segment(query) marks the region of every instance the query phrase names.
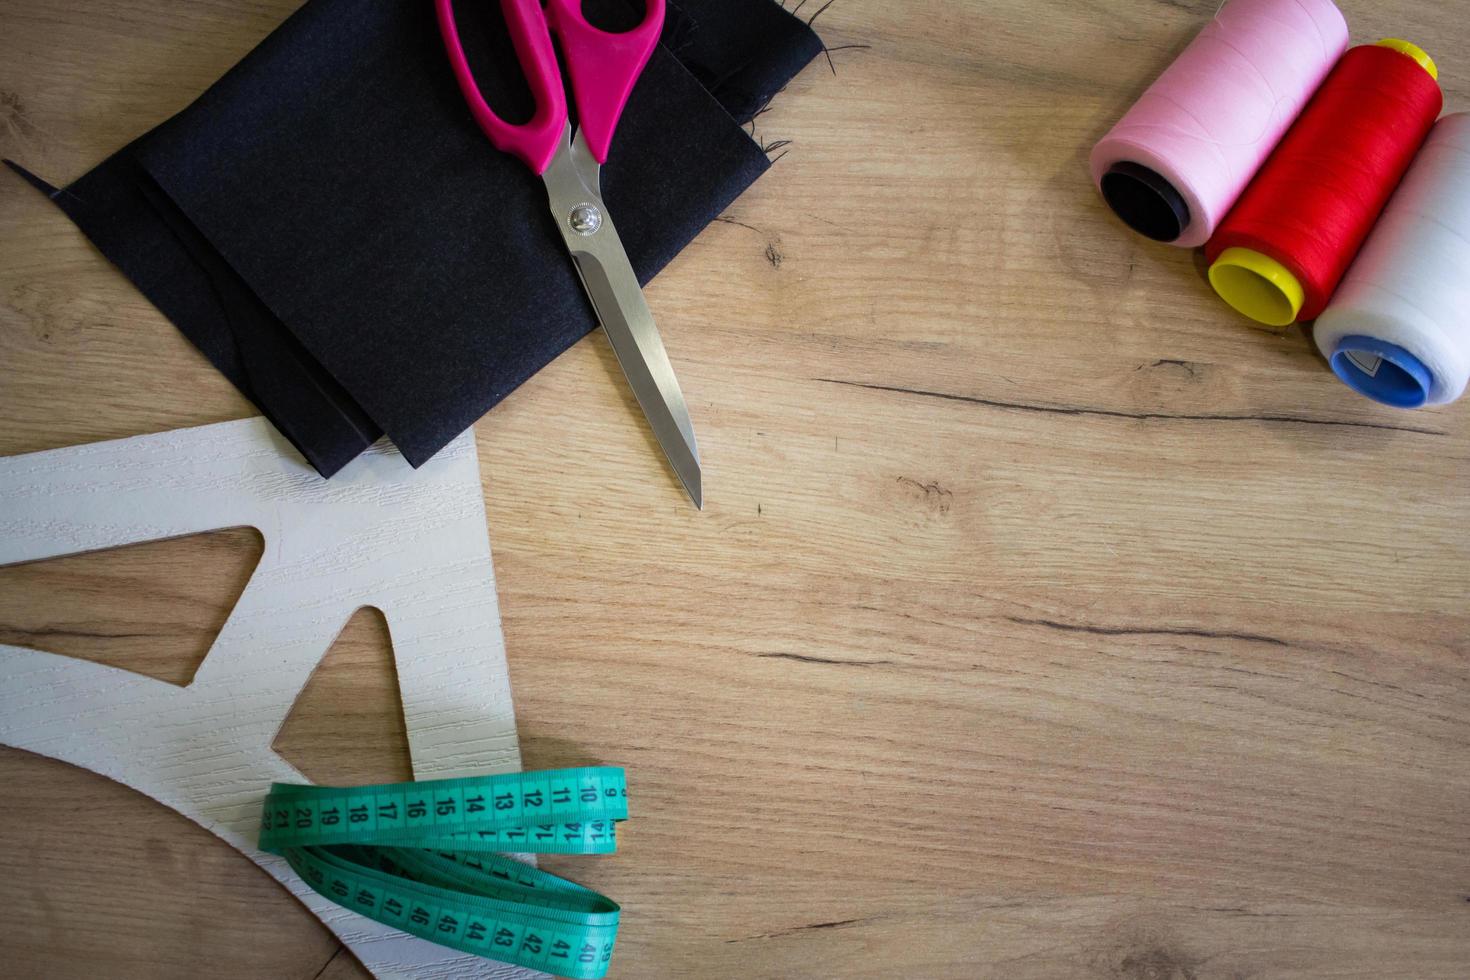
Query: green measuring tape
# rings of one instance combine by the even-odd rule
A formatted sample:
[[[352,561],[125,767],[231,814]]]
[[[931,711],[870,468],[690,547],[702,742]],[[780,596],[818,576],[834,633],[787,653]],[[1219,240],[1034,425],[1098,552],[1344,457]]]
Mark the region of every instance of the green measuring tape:
[[[603,895],[496,853],[503,851],[575,854],[611,853],[616,847],[616,823],[627,818],[627,792],[622,768],[592,767],[491,776],[342,788],[276,783],[265,801],[260,848],[283,857],[314,890],[335,903],[387,925],[450,948],[579,980],[603,978],[611,960],[620,907]]]

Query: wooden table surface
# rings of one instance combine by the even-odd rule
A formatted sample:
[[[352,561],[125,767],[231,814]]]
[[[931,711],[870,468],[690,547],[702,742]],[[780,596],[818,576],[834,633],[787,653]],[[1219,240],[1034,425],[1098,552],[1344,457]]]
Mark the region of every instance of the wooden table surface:
[[[1196,255],[1139,240],[1106,214],[1085,174],[1088,148],[1214,11],[1219,0],[837,0],[817,22],[834,55],[805,71],[760,119],[760,137],[795,141],[773,169],[649,288],[701,435],[708,508],[694,513],[658,459],[602,336],[588,337],[476,426],[525,764],[533,769],[595,760],[628,766],[638,805],[617,857],[545,859],[544,865],[618,898],[625,910],[614,977],[1466,978],[1470,961],[1470,403],[1406,414],[1355,397],[1332,377],[1299,327],[1278,335],[1251,329],[1210,294]],[[15,750],[0,750],[0,974],[21,977],[360,977],[364,971],[308,913],[241,855],[177,815],[102,778]],[[254,410],[39,194],[0,173],[0,453],[11,454],[243,417]],[[297,0],[6,0],[0,8],[0,150],[45,175],[68,180],[187,102],[285,16]],[[0,571],[0,638],[186,682],[248,575],[259,539],[231,531]],[[385,629],[371,610],[357,615],[318,672],[276,745],[320,780],[398,780],[409,775]],[[1451,0],[1342,0],[1355,40],[1418,38],[1440,59],[1449,110],[1470,109],[1470,22]],[[122,814],[111,824],[77,814],[77,801],[103,796]]]

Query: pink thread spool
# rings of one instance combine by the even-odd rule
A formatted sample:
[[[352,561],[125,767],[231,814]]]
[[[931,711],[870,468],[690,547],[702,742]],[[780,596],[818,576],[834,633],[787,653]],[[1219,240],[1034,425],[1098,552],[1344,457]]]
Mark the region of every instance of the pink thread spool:
[[[1349,43],[1346,22],[1331,0],[1230,0],[1091,152],[1091,174],[1108,204],[1128,225],[1148,237],[1187,248],[1204,245]]]

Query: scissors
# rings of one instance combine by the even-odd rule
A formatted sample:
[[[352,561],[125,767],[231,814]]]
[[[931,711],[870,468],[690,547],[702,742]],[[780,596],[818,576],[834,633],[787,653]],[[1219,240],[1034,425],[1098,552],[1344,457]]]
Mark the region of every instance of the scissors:
[[[642,23],[627,32],[609,33],[591,25],[581,13],[581,0],[549,0],[543,10],[540,0],[500,0],[515,53],[537,104],[533,117],[522,125],[507,124],[488,106],[469,68],[453,13],[453,0],[435,0],[438,20],[456,80],[476,122],[497,149],[516,157],[544,180],[553,218],[631,388],[671,466],[697,508],[702,508],[702,477],[698,449],[687,406],[644,296],[600,194],[600,174],[624,105],[658,41],[665,13],[665,0],[646,0]],[[553,29],[560,40],[578,113],[578,131],[572,136],[565,91],[551,35]]]

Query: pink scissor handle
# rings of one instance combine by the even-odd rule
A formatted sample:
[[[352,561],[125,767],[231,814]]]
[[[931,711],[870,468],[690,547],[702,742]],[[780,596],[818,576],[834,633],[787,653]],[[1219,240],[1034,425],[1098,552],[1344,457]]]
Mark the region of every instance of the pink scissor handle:
[[[665,14],[665,0],[645,0],[644,18],[638,26],[621,33],[606,32],[589,23],[581,12],[581,0],[547,0],[546,18],[560,39],[578,112],[578,127],[598,163],[605,163],[617,124],[629,96],[659,40]]]
[[[546,19],[539,0],[501,0],[501,7],[512,43],[537,106],[532,120],[520,125],[505,123],[486,103],[470,70],[457,29],[452,0],[435,0],[438,20],[453,72],[473,117],[495,147],[520,159],[537,175],[544,173],[560,146],[568,115],[564,89]]]

